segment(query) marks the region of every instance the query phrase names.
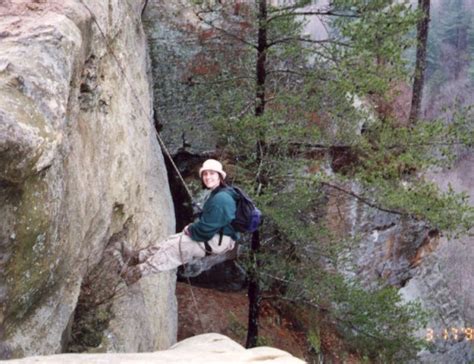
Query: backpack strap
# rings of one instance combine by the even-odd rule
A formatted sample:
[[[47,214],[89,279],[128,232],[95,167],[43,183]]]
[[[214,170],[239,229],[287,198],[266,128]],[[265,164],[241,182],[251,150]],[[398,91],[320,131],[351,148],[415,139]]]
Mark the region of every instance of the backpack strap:
[[[219,241],[218,245],[221,246],[224,233],[223,231],[224,229],[225,228],[221,228],[219,234]]]
[[[206,256],[212,255],[212,247],[210,246],[208,241],[206,241],[204,242],[205,248]],[[223,228],[221,228],[219,232],[219,241],[218,243],[219,247],[222,243],[223,235]]]
[[[212,255],[212,249],[208,242],[209,241],[205,241],[204,243],[205,247],[205,256],[209,256]]]

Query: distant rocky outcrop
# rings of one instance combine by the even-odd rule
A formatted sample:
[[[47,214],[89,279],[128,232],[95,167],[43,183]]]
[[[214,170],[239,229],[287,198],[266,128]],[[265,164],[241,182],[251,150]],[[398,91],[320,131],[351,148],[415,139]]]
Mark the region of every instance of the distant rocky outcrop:
[[[173,206],[161,151],[156,139],[152,117],[151,93],[146,41],[141,22],[141,13],[146,1],[131,0],[114,2],[70,0],[33,1],[7,0],[0,3],[0,359],[59,353],[77,344],[73,339],[88,334],[93,335],[92,345],[103,351],[151,351],[169,347],[176,339],[176,320],[175,275],[166,273],[149,278],[128,290],[117,277],[112,245],[124,239],[132,246],[141,246],[174,232]],[[79,303],[83,314],[102,324],[94,328],[86,327],[75,313]],[[90,295],[90,287],[109,287],[110,296]],[[113,290],[106,280],[113,276]]]
[[[43,363],[82,364],[116,363],[118,362],[123,364],[132,363],[147,363],[162,364],[185,363],[205,364],[210,363],[225,363],[229,364],[246,363],[251,363],[294,364],[304,363],[305,362],[291,355],[284,351],[268,347],[258,347],[251,349],[246,349],[239,344],[223,335],[210,333],[197,336],[184,340],[174,345],[168,350],[152,353],[130,354],[69,354],[40,357],[33,357],[17,360],[13,360],[8,363],[15,364]]]
[[[417,268],[415,276],[401,291],[406,298],[420,297],[426,308],[433,312],[433,320],[428,324],[435,334],[434,346],[420,354],[421,360],[425,363],[474,363],[474,349],[472,337],[474,318],[474,267],[472,263],[474,254],[474,239],[472,234],[458,237],[441,238],[438,248]],[[456,192],[466,192],[469,196],[469,203],[474,206],[474,151],[465,151],[459,153],[459,157],[451,168],[431,173],[429,177],[445,192],[451,186]],[[465,335],[466,331],[471,334]]]
[[[427,328],[433,330],[435,335],[429,350],[425,350],[419,353],[417,362],[428,363],[466,363],[474,361],[474,351],[472,347],[472,339],[464,334],[465,329],[471,332],[474,318],[472,307],[474,302],[472,276],[474,272],[471,263],[473,252],[472,237],[467,236],[448,239],[440,232],[431,228],[422,222],[401,218],[400,215],[378,210],[344,194],[332,193],[328,202],[327,217],[335,233],[346,234],[359,237],[359,245],[350,247],[344,254],[348,264],[343,271],[348,276],[358,276],[367,287],[387,284],[400,288],[400,292],[407,301],[418,300],[425,309],[429,310],[431,318]],[[458,192],[467,192],[471,197],[470,203],[474,203],[473,172],[471,167],[474,160],[472,153],[464,153],[451,169],[433,173],[428,176],[443,189],[447,189],[449,183]],[[421,338],[429,338],[428,330],[417,333]],[[350,186],[356,191],[358,186]]]

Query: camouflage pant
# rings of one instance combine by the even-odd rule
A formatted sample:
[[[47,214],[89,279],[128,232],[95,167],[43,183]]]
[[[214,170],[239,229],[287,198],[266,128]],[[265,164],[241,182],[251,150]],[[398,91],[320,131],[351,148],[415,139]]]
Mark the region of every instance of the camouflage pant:
[[[158,272],[172,270],[183,264],[187,263],[197,258],[202,258],[206,255],[204,242],[197,242],[193,240],[188,236],[183,233],[178,233],[167,238],[165,241],[159,242],[139,252],[139,262],[138,267],[143,276]],[[223,236],[219,246],[219,234],[216,234],[207,242],[212,249],[212,254],[223,254],[233,249],[235,244],[234,240],[228,236]]]

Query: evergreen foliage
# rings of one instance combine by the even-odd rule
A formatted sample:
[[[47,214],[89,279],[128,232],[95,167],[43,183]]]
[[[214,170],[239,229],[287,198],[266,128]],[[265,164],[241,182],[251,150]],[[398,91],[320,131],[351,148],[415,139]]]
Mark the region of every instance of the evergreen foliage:
[[[472,146],[473,130],[468,117],[456,117],[448,128],[444,121],[421,122],[405,127],[392,118],[359,103],[360,98],[367,100],[386,97],[393,81],[407,79],[403,51],[414,42],[407,34],[415,26],[418,16],[407,3],[387,0],[335,0],[326,8],[308,7],[309,1],[298,1],[282,8],[269,6],[263,22],[257,2],[219,1],[195,1],[198,24],[186,36],[189,41],[193,35],[200,50],[189,68],[192,93],[206,102],[205,117],[212,121],[219,135],[219,151],[236,163],[235,183],[254,187],[254,196],[266,216],[259,260],[266,263],[257,270],[253,259],[247,269],[256,273],[265,290],[277,290],[280,297],[329,313],[347,339],[364,355],[381,362],[404,361],[414,356],[421,344],[413,333],[424,324],[425,316],[417,303],[404,304],[395,289],[382,284],[377,288],[365,289],[353,279],[344,278],[336,269],[341,248],[354,242],[355,236],[336,236],[323,218],[325,201],[330,191],[335,188],[371,207],[429,224],[431,228],[447,233],[463,233],[473,226],[474,212],[467,202],[467,196],[449,191],[443,193],[422,177],[427,168],[448,165],[453,159],[452,148],[460,144]],[[257,35],[266,32],[264,84],[257,84],[256,64],[262,53],[257,48]],[[326,37],[311,38],[303,33],[308,20],[316,15],[325,23]],[[255,113],[263,99],[264,113]],[[447,27],[444,32],[448,37],[452,33]],[[431,68],[435,58],[431,52]]]

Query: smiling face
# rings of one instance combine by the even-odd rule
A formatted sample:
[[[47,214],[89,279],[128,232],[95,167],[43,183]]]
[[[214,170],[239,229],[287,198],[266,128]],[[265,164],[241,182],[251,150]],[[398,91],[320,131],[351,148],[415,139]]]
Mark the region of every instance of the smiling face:
[[[201,177],[204,184],[207,188],[212,190],[220,185],[220,177],[219,173],[211,170],[204,170],[202,173]]]

